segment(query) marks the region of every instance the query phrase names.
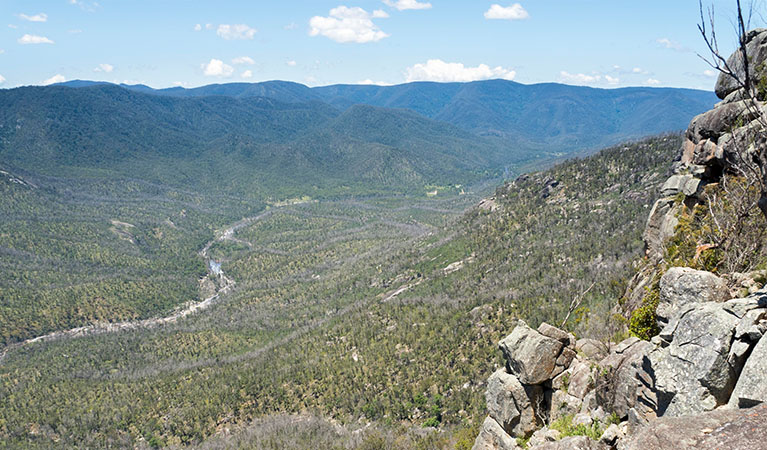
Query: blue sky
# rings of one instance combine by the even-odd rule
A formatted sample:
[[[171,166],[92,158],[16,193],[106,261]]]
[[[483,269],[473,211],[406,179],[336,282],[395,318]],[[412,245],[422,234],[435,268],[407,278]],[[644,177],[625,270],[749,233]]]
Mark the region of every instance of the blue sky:
[[[559,82],[599,87],[666,86],[712,89],[716,76],[696,54],[706,51],[696,27],[699,17],[697,0],[522,0],[509,2],[496,0],[247,0],[0,0],[0,88],[78,79],[147,84],[153,87],[187,86],[240,81],[253,82],[277,79],[316,85],[343,83],[367,83],[394,84],[419,80],[452,81],[504,78],[524,83]],[[709,0],[716,8],[722,52],[731,53],[735,40],[732,22],[735,1]]]

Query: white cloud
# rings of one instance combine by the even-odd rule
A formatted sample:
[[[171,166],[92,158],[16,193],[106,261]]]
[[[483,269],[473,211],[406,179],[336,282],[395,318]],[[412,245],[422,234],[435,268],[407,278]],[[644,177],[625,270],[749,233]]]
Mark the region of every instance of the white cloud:
[[[87,12],[94,12],[100,7],[99,3],[95,1],[75,0],[70,0],[69,2],[70,4],[79,6],[83,10]]]
[[[54,42],[46,37],[34,35],[26,34],[19,38],[17,43],[24,44],[54,44]]]
[[[605,75],[605,80],[608,84],[613,85],[617,85],[620,81],[621,80],[617,77],[613,77],[609,75]]]
[[[375,17],[375,13],[372,15],[363,9],[358,7],[351,8],[344,6],[340,6],[330,10],[329,17],[315,16],[310,19],[310,36],[317,36],[321,35],[340,43],[361,43],[376,42],[389,36],[370,20]]]
[[[293,30],[299,27],[298,26],[296,23],[291,23],[289,24],[284,26],[283,28],[286,30]]]
[[[5,50],[4,49],[0,49],[0,54],[4,54],[5,52]]]
[[[212,30],[214,27],[214,25],[210,23],[207,23],[205,26],[206,29],[208,30]]]
[[[46,22],[48,17],[46,13],[40,13],[35,15],[31,16],[24,14],[19,14],[19,17],[24,20],[26,20],[32,22]]]
[[[232,25],[226,24],[222,24],[218,26],[217,33],[221,38],[228,40],[252,40],[257,32],[257,30],[244,24],[236,24]]]
[[[252,78],[253,74],[251,70],[245,70],[241,75],[242,78]]]
[[[45,86],[53,84],[65,82],[66,78],[62,75],[61,74],[57,74],[52,77],[41,82],[42,85]]]
[[[1,74],[0,77],[0,84],[4,83],[6,80]]]
[[[240,57],[234,58],[232,61],[233,64],[241,64],[254,65],[255,61],[250,57],[246,56],[242,56]]]
[[[682,51],[686,50],[682,47],[682,45],[677,42],[671,40],[667,38],[660,38],[656,40],[656,43],[665,48],[677,51]]]
[[[652,86],[659,85],[661,82],[659,80],[651,78],[647,78],[649,79],[645,82],[649,85],[654,85]]]
[[[716,77],[718,74],[718,72],[714,70],[710,69],[707,69],[703,71],[703,75],[707,76],[708,77]]]
[[[198,31],[196,32],[202,31],[202,25],[198,23],[199,24],[195,24],[194,29],[194,31]]]
[[[508,7],[504,7],[498,4],[494,4],[484,13],[484,17],[487,19],[522,20],[529,18],[528,12],[518,2]]]
[[[234,71],[233,67],[226,64],[221,60],[213,58],[215,59],[211,59],[209,63],[201,65],[203,72],[205,76],[228,77],[232,75]]]
[[[111,64],[105,63],[101,64],[99,64],[99,66],[94,69],[94,72],[100,72],[109,73],[113,72],[114,68]]]
[[[420,2],[417,0],[399,0],[395,1],[391,0],[384,0],[383,2],[387,5],[401,11],[404,10],[419,10],[428,9],[432,8],[432,4],[428,2]]]
[[[8,27],[12,29],[16,29],[19,27],[13,24],[8,24]]]
[[[406,69],[406,82],[421,81],[452,82],[465,82],[501,78],[499,79],[513,80],[516,74],[515,71],[501,67],[490,68],[487,64],[481,64],[476,67],[467,67],[460,63],[448,63],[438,59],[432,59],[423,64],[417,64]]]
[[[590,75],[581,73],[573,74],[569,73],[565,71],[560,71],[560,77],[563,81],[568,83],[585,84],[593,84],[598,83],[602,81],[602,76],[597,74]]]
[[[298,63],[294,60],[289,60],[291,61],[287,61],[286,64],[291,67],[295,67],[297,64]]]
[[[380,10],[374,10],[372,16],[374,18],[388,18],[390,17],[388,13],[386,11]]]
[[[385,86],[392,86],[392,83],[390,83],[379,81],[374,81],[370,79],[360,81],[356,84],[361,85],[366,85]]]

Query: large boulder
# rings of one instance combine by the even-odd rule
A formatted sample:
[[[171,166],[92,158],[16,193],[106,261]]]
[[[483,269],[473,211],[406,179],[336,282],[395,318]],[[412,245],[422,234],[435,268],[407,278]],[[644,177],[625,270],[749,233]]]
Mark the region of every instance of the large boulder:
[[[767,442],[767,429],[764,425],[767,421],[767,406],[760,406],[755,408],[742,410],[722,408],[698,415],[681,417],[664,417],[650,423],[632,436],[623,439],[617,447],[622,450],[665,450],[670,449],[681,450],[714,449],[745,450],[764,449]]]
[[[672,314],[681,307],[692,303],[715,302],[721,302],[730,299],[730,292],[725,281],[712,273],[684,267],[675,267],[668,270],[660,280],[660,300],[656,311],[660,327],[667,324]]]
[[[603,368],[596,376],[595,390],[597,403],[607,411],[616,413],[619,417],[624,418],[628,416],[629,410],[637,406],[640,401],[650,405],[646,409],[651,409],[655,402],[651,392],[645,393],[654,383],[651,373],[647,374],[647,368],[645,363],[647,355],[653,350],[654,346],[649,342],[633,337],[623,341],[604,359],[598,364]]]
[[[566,337],[552,332],[553,327],[542,327],[543,330],[554,337],[547,336],[527,326],[522,320],[519,323],[509,336],[500,341],[499,346],[505,357],[509,372],[515,374],[521,383],[528,385],[534,385],[543,383],[552,379],[564,371],[569,365],[575,355],[573,338],[560,330]]]
[[[480,432],[471,450],[514,450],[519,448],[515,439],[508,435],[496,421],[490,417],[487,417],[480,428]]]
[[[729,402],[731,406],[740,408],[749,407],[762,403],[767,402],[767,337],[763,336],[753,350],[745,364]]]
[[[767,402],[767,338],[765,332],[767,328],[767,291],[763,290],[747,298],[758,307],[746,312],[736,328],[736,342],[752,343],[758,341],[748,355],[748,349],[744,350],[748,356],[729,401],[729,405],[733,407],[749,407],[760,403]]]
[[[740,123],[744,123],[754,119],[755,117],[749,110],[746,100],[730,103],[722,104],[693,118],[687,130],[687,138],[696,144],[706,139],[717,142],[720,136],[730,131]]]
[[[746,39],[746,49],[749,59],[749,67],[753,80],[765,75],[763,66],[759,71],[761,64],[767,60],[767,30],[763,29],[756,29],[748,32]],[[715,93],[720,99],[724,99],[730,94],[741,88],[734,78],[728,75],[720,74],[715,86]],[[745,69],[741,52],[736,51],[727,59],[727,64],[739,78],[743,81],[745,80]]]
[[[544,408],[544,395],[542,387],[533,385],[524,387],[514,375],[507,373],[505,369],[500,369],[491,375],[488,381],[488,385],[485,396],[489,415],[511,436],[528,436],[543,424],[539,418],[543,411],[537,411]]]
[[[734,387],[740,368],[733,365],[728,358],[736,327],[741,320],[726,303],[713,303],[709,302],[689,305],[678,310],[672,317],[660,335],[665,341],[665,347],[654,350],[649,356],[649,362],[655,378],[655,390],[659,398],[657,408],[658,415],[677,416],[700,413],[711,410],[727,402]]]

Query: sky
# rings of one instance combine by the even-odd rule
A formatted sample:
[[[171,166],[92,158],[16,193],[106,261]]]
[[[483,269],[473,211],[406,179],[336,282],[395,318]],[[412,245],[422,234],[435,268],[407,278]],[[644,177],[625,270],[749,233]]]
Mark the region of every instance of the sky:
[[[356,84],[397,84],[414,81],[469,81],[499,78],[525,83],[556,82],[607,88],[631,86],[681,87],[712,90],[717,74],[698,56],[707,50],[697,28],[700,18],[697,0],[522,0],[517,1],[479,0],[0,0],[0,89],[81,79],[148,85],[157,88],[176,86],[191,87],[215,83],[287,80],[314,86],[343,83]],[[714,5],[721,52],[729,55],[735,47],[734,0],[707,0],[703,5]]]

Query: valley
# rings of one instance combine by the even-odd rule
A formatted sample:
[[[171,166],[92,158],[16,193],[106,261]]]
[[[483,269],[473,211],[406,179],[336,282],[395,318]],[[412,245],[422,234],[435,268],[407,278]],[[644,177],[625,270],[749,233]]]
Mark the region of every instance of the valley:
[[[98,219],[108,239],[95,240],[107,250],[113,245],[134,247],[130,240],[115,237],[113,220],[139,244],[162,247],[163,236],[187,226],[186,219],[206,222],[198,239],[178,249],[197,262],[193,298],[210,298],[212,286],[197,294],[199,277],[214,283],[199,252],[217,262],[234,286],[204,311],[156,326],[42,342],[12,348],[0,365],[0,428],[6,441],[31,448],[80,443],[89,446],[186,445],[204,442],[228,428],[248,430],[249,423],[285,413],[330,417],[351,428],[358,421],[374,424],[360,439],[407,439],[444,446],[474,432],[483,412],[482,381],[488,374],[487,361],[496,358],[495,344],[516,316],[533,322],[563,320],[570,298],[595,284],[572,322],[579,328],[609,329],[598,320],[605,298],[619,297],[631,270],[629,262],[641,249],[640,231],[655,191],[680,141],[675,135],[615,148],[590,158],[570,162],[500,187],[483,209],[475,206],[492,193],[487,185],[434,195],[380,195],[285,203],[251,215],[252,219],[236,219],[238,208],[201,196],[185,197],[160,190],[155,203],[146,201],[146,192],[137,191],[137,203],[118,215],[84,191],[72,197],[65,210]],[[5,185],[18,208],[43,194],[18,183]],[[409,429],[427,424],[450,431],[445,435],[411,436]],[[159,307],[138,321],[165,316]],[[300,426],[291,435],[311,439]],[[157,244],[140,234],[152,230]],[[144,209],[152,221],[136,220]],[[46,189],[43,177],[30,183]],[[191,297],[172,297],[178,306]]]

